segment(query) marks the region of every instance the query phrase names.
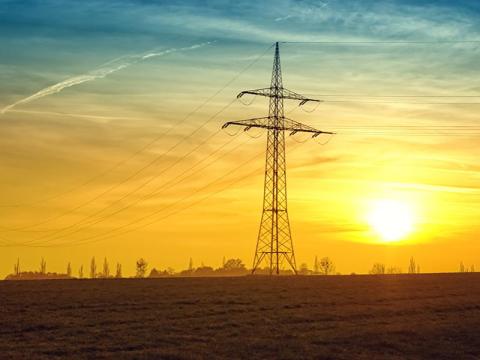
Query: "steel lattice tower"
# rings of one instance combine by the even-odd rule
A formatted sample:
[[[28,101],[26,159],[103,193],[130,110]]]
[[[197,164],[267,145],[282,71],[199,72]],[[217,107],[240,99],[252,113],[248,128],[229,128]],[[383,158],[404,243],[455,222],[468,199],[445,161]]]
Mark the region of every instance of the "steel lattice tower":
[[[269,88],[242,91],[237,98],[247,94],[268,97],[269,101],[269,117],[255,118],[238,121],[231,121],[224,124],[223,128],[233,125],[243,126],[247,132],[252,127],[267,129],[267,141],[265,175],[263,209],[254,258],[252,274],[258,269],[262,263],[266,263],[271,274],[278,274],[285,260],[296,274],[296,264],[287,208],[287,190],[285,144],[285,130],[292,135],[299,132],[313,133],[312,138],[322,134],[333,134],[333,133],[321,131],[284,117],[284,99],[298,100],[302,106],[307,102],[312,101],[319,102],[320,100],[311,99],[283,88],[279,49],[279,43],[276,41],[271,84]]]

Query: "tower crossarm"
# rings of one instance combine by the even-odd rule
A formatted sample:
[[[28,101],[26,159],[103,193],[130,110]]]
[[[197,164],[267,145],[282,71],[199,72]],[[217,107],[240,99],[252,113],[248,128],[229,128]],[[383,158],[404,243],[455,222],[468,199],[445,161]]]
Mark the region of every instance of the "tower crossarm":
[[[307,133],[312,133],[313,138],[318,136],[322,134],[336,134],[332,132],[322,131],[288,118],[283,118],[282,121],[279,121],[279,125],[273,125],[276,123],[271,121],[273,117],[266,117],[254,118],[243,120],[226,122],[222,127],[224,129],[231,125],[242,126],[244,127],[244,131],[248,131],[252,128],[259,128],[290,132],[289,136],[300,132]]]
[[[312,137],[314,138],[322,134],[328,134],[333,135],[336,133],[332,132],[319,130],[307,125],[298,122],[294,120],[288,118],[284,118],[284,126],[283,130],[286,131],[290,132],[290,136],[300,132],[307,133],[313,133]]]
[[[272,92],[271,88],[263,88],[259,89],[247,90],[241,92],[237,95],[237,99],[242,97],[243,96],[248,94],[251,95],[261,96],[268,97],[272,97]]]
[[[290,90],[284,88],[280,88],[278,92],[273,88],[264,88],[251,90],[247,90],[240,92],[237,96],[238,99],[245,95],[252,95],[268,97],[276,97],[284,99],[296,100],[300,101],[299,106],[303,105],[308,102],[323,102],[323,100],[314,99],[312,98],[308,98],[300,94],[294,92]]]
[[[310,98],[308,98],[300,94],[294,92],[287,89],[283,88],[281,93],[283,98],[285,99],[296,100],[300,101],[299,105],[301,106],[308,102],[324,102],[321,100]]]

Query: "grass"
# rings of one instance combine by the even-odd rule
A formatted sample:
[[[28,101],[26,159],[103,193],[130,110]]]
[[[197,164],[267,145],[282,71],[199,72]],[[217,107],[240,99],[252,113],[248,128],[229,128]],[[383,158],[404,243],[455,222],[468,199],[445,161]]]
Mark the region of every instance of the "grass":
[[[50,359],[54,358],[83,359],[146,359],[150,358],[177,359],[253,358],[276,359],[480,359],[480,274],[410,275],[305,277],[262,277],[86,280],[0,281],[0,358]]]

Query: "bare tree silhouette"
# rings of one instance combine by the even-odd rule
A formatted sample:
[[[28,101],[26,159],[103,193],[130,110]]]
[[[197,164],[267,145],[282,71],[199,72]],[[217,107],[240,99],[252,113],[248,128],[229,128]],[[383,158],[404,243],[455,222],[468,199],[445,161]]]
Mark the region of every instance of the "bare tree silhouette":
[[[17,258],[17,262],[14,265],[14,273],[17,277],[20,273],[20,263],[19,258]]]
[[[380,275],[385,274],[385,265],[381,263],[375,263],[370,271],[370,274],[376,275]]]
[[[408,273],[411,274],[415,274],[417,271],[417,269],[415,261],[413,257],[411,257],[410,260],[408,269]]]
[[[97,274],[96,273],[96,264],[95,257],[92,257],[91,263],[90,266],[90,277],[91,279],[95,279]]]
[[[319,272],[323,275],[330,275],[334,273],[335,271],[335,266],[332,260],[328,257],[325,257],[321,259],[319,263]]]
[[[387,274],[400,274],[402,273],[402,269],[399,267],[393,266],[391,266],[387,268],[386,271]]]
[[[79,279],[82,279],[84,275],[83,269],[83,265],[81,265],[79,269]]]
[[[72,271],[71,264],[72,263],[68,262],[66,273],[68,277],[71,277],[72,275]]]
[[[46,265],[47,267],[45,259],[42,256],[40,264],[40,274],[45,275],[46,273]]]
[[[145,275],[147,271],[148,263],[142,258],[140,258],[136,263],[136,277],[139,278],[143,278]]]
[[[102,274],[103,279],[104,278],[108,278],[110,274],[110,271],[108,262],[106,256],[104,259]]]
[[[122,267],[120,263],[117,263],[116,266],[116,272],[115,277],[118,278],[122,278]]]

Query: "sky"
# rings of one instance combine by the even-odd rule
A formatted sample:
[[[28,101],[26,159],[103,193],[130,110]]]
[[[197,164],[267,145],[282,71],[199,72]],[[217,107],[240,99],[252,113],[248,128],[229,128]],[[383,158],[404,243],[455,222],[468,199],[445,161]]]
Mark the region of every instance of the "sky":
[[[479,4],[474,1],[302,1],[282,0],[274,2],[244,1],[75,1],[0,1],[0,6],[0,172],[0,278],[11,272],[18,257],[23,270],[36,270],[44,256],[49,271],[64,272],[69,261],[75,274],[80,265],[87,267],[92,257],[122,263],[126,275],[133,275],[137,258],[145,257],[150,267],[184,269],[192,257],[194,265],[220,266],[223,258],[239,257],[251,267],[262,206],[265,133],[256,131],[220,130],[223,122],[267,115],[269,102],[261,98],[234,99],[241,90],[269,87],[273,55],[272,43],[279,41],[285,88],[325,101],[318,106],[285,101],[286,116],[337,135],[310,139],[300,134],[287,139],[289,213],[297,262],[311,265],[315,256],[332,258],[340,274],[367,273],[375,261],[406,269],[412,255],[426,272],[457,271],[460,262],[480,268],[479,218],[480,212],[480,173],[478,139],[480,132],[477,115],[480,105],[480,43],[462,41],[480,41]],[[408,208],[412,229],[399,240],[388,242],[368,217],[387,201]]]

